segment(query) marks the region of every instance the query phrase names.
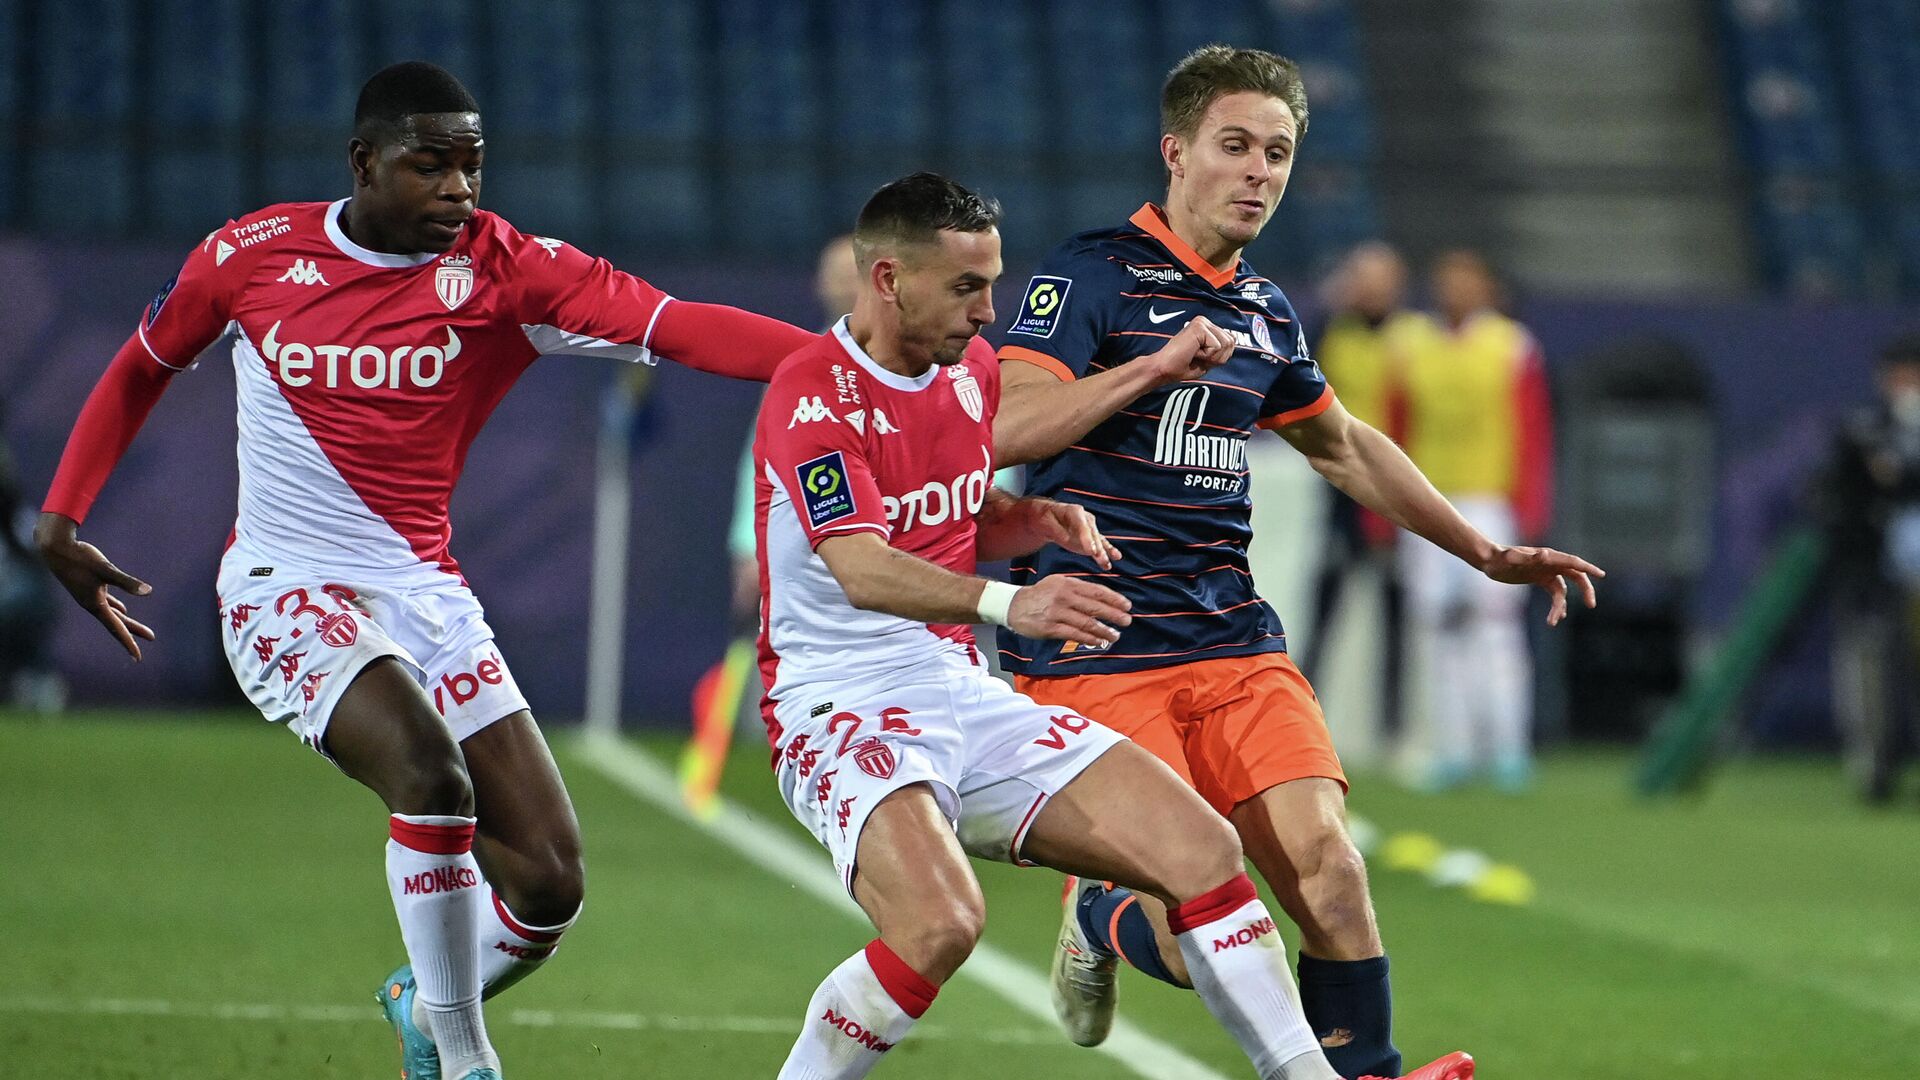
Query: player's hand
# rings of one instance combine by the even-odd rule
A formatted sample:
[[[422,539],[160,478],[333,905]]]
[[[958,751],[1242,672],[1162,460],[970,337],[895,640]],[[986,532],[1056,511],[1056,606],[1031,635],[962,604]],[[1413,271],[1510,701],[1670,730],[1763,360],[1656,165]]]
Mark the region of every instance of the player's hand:
[[[1052,543],[1066,550],[1092,558],[1101,569],[1110,570],[1114,561],[1121,558],[1121,552],[1106,539],[1099,529],[1094,515],[1083,506],[1039,497],[1026,497],[1018,501],[1033,535],[1042,543]]]
[[[1117,592],[1082,578],[1053,574],[1017,591],[1008,613],[1008,626],[1017,633],[1028,638],[1070,641],[1093,647],[1104,647],[1118,640],[1119,629],[1131,623],[1130,602]]]
[[[1198,377],[1230,359],[1237,345],[1232,335],[1203,316],[1196,316],[1190,320],[1159,351],[1134,362],[1148,364],[1156,373],[1158,385],[1166,385]]]
[[[115,588],[139,597],[151,594],[151,586],[116,567],[97,547],[77,539],[77,525],[72,519],[57,513],[42,513],[35,530],[35,541],[49,569],[79,604],[106,627],[137,662],[143,656],[136,638],[155,641],[154,631],[131,616],[123,599],[108,590]]]
[[[1546,589],[1552,600],[1547,622],[1551,626],[1557,625],[1568,614],[1568,581],[1575,583],[1585,607],[1592,609],[1597,603],[1594,579],[1605,578],[1605,572],[1580,557],[1548,548],[1525,546],[1497,546],[1482,570],[1490,579],[1507,584],[1533,585]]]

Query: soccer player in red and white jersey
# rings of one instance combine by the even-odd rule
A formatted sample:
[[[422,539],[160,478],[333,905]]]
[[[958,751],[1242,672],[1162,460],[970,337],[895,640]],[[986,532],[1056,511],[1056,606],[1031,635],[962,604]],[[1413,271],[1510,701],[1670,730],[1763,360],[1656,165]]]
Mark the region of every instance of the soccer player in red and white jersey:
[[[861,1078],[906,1034],[977,943],[985,912],[966,854],[1126,882],[1165,901],[1200,995],[1267,1080],[1338,1080],[1305,1020],[1275,925],[1243,869],[1239,844],[1224,820],[1150,752],[1074,711],[1039,706],[988,674],[968,624],[992,621],[1031,636],[1105,646],[1131,618],[1121,596],[1086,579],[1057,574],[1025,589],[976,577],[975,564],[1056,543],[1104,563],[1114,551],[1083,508],[1043,499],[1019,499],[991,487],[999,365],[977,332],[994,318],[990,287],[1001,271],[997,206],[942,177],[922,172],[880,188],[861,212],[854,239],[863,282],[852,315],[779,367],[757,421],[757,520],[763,591],[761,650],[768,691],[764,709],[779,787],[792,812],[825,846],[879,936],[836,968],[816,990],[781,1080]]]
[[[151,633],[111,589],[141,596],[151,589],[76,535],[98,491],[173,376],[231,330],[238,396],[239,514],[218,575],[221,631],[234,675],[256,706],[382,798],[391,812],[386,871],[410,963],[382,986],[382,1001],[401,1038],[405,1077],[498,1077],[479,1002],[543,963],[578,912],[584,891],[578,827],[565,788],[476,599],[449,551],[449,500],[473,436],[518,377],[539,355],[566,353],[652,362],[657,355],[730,376],[766,380],[779,360],[815,335],[736,309],[683,302],[559,240],[525,234],[476,206],[484,151],[476,102],[449,72],[417,61],[385,68],[363,86],[348,155],[355,182],[350,200],[272,206],[211,232],[154,300],[84,405],[38,522],[37,541],[56,577],[138,660]]]

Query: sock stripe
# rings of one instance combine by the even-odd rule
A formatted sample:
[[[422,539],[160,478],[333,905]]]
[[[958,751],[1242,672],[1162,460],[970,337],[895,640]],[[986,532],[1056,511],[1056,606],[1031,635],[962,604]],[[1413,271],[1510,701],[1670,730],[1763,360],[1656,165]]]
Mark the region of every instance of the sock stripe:
[[[1257,899],[1258,894],[1249,877],[1243,871],[1228,882],[1168,910],[1169,927],[1174,934],[1180,935],[1223,918],[1249,902]]]
[[[1108,930],[1108,942],[1117,956],[1124,962],[1135,967],[1139,966],[1125,952],[1121,942],[1120,925],[1123,916],[1128,909],[1137,903],[1137,896],[1130,895],[1115,908],[1110,920]]]
[[[412,850],[428,854],[447,855],[465,854],[471,850],[476,827],[472,819],[448,819],[455,821],[464,821],[464,824],[433,824],[410,820],[400,815],[391,815],[390,820],[390,837],[397,843]]]
[[[876,938],[864,948],[866,960],[882,987],[902,1010],[910,1017],[917,1020],[926,1012],[937,995],[939,989],[914,970],[880,939]]]
[[[577,915],[554,927],[544,928],[532,928],[519,921],[506,906],[497,892],[491,892],[492,905],[498,918],[508,931],[535,944],[551,944],[558,941],[564,933],[572,924]]]

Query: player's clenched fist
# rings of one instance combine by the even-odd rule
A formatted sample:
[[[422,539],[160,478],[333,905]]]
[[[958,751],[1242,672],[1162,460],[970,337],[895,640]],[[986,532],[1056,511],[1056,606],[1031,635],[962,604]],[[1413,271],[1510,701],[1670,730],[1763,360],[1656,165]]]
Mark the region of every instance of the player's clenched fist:
[[[1233,336],[1204,316],[1195,316],[1158,351],[1140,361],[1153,366],[1164,384],[1195,378],[1224,363],[1232,356],[1236,345]]]
[[[1054,575],[1017,591],[1008,610],[1007,625],[1016,633],[1031,638],[1072,641],[1083,645],[1101,647],[1118,640],[1119,629],[1131,623],[1130,601],[1111,589],[1077,577]]]

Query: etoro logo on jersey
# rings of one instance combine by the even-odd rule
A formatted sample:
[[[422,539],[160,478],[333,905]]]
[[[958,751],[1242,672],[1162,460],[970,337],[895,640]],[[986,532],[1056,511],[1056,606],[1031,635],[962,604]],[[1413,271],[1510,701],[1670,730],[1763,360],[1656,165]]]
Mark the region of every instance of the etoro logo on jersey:
[[[983,464],[979,469],[957,476],[946,482],[930,481],[921,487],[898,496],[883,496],[883,505],[890,525],[897,534],[922,526],[933,526],[978,515],[993,476],[991,454],[983,445],[981,449]]]
[[[854,514],[857,508],[846,474],[843,455],[835,451],[807,461],[795,467],[810,528],[816,528]]]
[[[446,368],[461,353],[462,344],[451,326],[444,327],[447,338],[445,345],[401,346],[390,352],[374,345],[327,344],[311,345],[295,341],[279,342],[278,337],[282,323],[276,320],[261,342],[261,351],[268,363],[274,366],[280,381],[290,387],[301,387],[316,382],[328,388],[336,388],[347,382],[364,389],[397,389],[403,385],[425,389],[440,383]]]

